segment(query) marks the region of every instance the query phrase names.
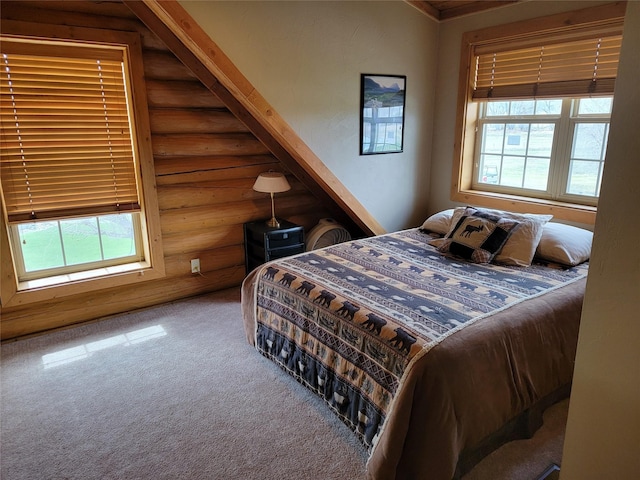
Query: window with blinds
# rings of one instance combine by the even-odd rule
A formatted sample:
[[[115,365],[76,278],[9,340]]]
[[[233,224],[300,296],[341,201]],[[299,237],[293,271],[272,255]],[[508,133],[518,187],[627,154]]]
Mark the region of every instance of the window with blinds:
[[[0,220],[0,245],[3,273],[0,283],[0,301],[3,306],[25,305],[55,298],[152,281],[165,276],[162,243],[143,65],[142,41],[139,33],[127,31],[41,24],[3,19],[0,42],[0,198],[2,205]]]
[[[136,164],[129,115],[129,103],[125,70],[125,50],[121,47],[36,41],[3,36],[0,81],[1,110],[0,115],[2,140],[0,150],[3,194],[10,223],[17,222],[140,210],[136,170]]]
[[[82,274],[84,279],[103,274],[106,267],[131,265],[135,269],[145,258],[145,241],[141,223],[140,179],[137,166],[132,99],[130,94],[127,45],[101,44],[94,42],[63,41],[14,36],[2,36],[0,86],[1,183],[15,270],[19,281],[35,286],[48,285],[72,280],[71,274]]]
[[[591,32],[584,38],[576,39],[572,36],[556,38],[540,38],[528,45],[520,41],[511,41],[496,45],[479,45],[474,47],[474,60],[475,68],[472,98],[477,99],[500,98],[541,98],[594,95],[612,95],[615,81],[622,38],[620,31]]]
[[[515,209],[536,213],[552,213],[555,217],[585,223],[594,222],[606,154],[606,149],[622,35],[625,7],[624,3],[613,3],[464,33],[462,38],[463,48],[461,57],[452,200],[500,209]]]

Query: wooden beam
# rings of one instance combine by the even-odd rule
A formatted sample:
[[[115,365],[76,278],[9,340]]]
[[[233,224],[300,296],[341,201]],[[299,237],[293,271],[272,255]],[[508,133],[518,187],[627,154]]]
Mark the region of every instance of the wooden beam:
[[[451,6],[445,8],[440,11],[440,20],[445,20],[466,15],[477,13],[486,10],[502,7],[520,1],[518,0],[482,0],[484,1],[466,2],[461,2],[458,4],[455,2],[451,2]]]
[[[273,154],[322,202],[326,205],[338,221],[357,235],[361,232],[367,235],[385,233],[384,229],[309,148],[256,90],[178,2],[123,0],[126,4],[148,28],[161,38],[169,48],[195,75],[198,79],[226,105]]]
[[[404,1],[418,10],[437,20],[440,20],[440,11],[429,3],[422,0],[406,0]]]
[[[445,1],[406,0],[405,0],[404,1],[420,11],[433,18],[440,21],[480,12],[485,10],[492,9],[518,2],[519,0],[490,0],[468,1],[461,0]]]

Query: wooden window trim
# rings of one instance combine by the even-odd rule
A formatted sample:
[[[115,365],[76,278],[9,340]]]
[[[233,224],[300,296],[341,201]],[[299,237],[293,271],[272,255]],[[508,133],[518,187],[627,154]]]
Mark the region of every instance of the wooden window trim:
[[[458,102],[455,129],[454,156],[452,170],[451,200],[458,202],[490,208],[532,213],[551,214],[557,219],[589,225],[595,224],[597,208],[595,207],[514,195],[499,194],[475,190],[472,187],[474,148],[476,134],[475,127],[478,103],[473,101],[471,97],[473,78],[473,50],[476,45],[489,43],[500,39],[517,38],[525,38],[530,35],[554,35],[560,32],[592,26],[599,26],[623,22],[627,2],[617,2],[609,4],[514,23],[465,33],[462,38],[462,42],[457,101]]]
[[[126,32],[54,25],[33,24],[26,22],[6,20],[2,24],[3,34],[26,36],[47,39],[66,39],[123,45],[127,45],[129,74],[135,121],[135,127],[132,131],[139,161],[141,216],[145,261],[137,264],[134,270],[37,288],[26,288],[18,283],[13,263],[11,248],[8,235],[7,209],[3,200],[0,218],[0,301],[3,308],[12,307],[78,294],[158,279],[165,277],[165,270],[160,223],[159,207],[157,198],[150,126],[143,68],[143,59],[140,35],[135,32]]]

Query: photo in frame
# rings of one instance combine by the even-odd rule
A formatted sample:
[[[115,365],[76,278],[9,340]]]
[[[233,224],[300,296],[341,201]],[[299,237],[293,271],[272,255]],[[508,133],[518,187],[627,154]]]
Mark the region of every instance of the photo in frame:
[[[406,81],[406,76],[396,75],[361,74],[361,101],[360,124],[360,155],[382,154],[389,153],[398,153],[403,151],[404,116]]]

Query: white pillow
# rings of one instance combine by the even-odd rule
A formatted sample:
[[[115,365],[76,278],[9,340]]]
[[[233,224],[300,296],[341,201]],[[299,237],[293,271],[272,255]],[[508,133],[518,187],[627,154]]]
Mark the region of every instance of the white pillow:
[[[499,210],[472,207],[477,209],[519,222],[519,226],[512,231],[511,235],[502,248],[493,259],[493,262],[511,265],[530,266],[542,234],[544,225],[551,219],[553,215],[531,214],[521,214]],[[426,230],[444,235],[459,221],[464,212],[466,207],[458,207],[440,212],[433,215],[426,220],[421,228]],[[442,242],[433,241],[432,245],[436,247],[441,246]]]
[[[420,228],[427,231],[444,235],[450,230],[451,220],[455,209],[448,209],[443,211],[436,213],[427,218],[424,222]]]
[[[477,209],[517,221],[521,224],[512,231],[511,235],[497,255],[493,258],[493,262],[509,265],[530,266],[543,233],[544,227],[554,216],[547,214],[522,214],[499,210],[472,207]],[[429,217],[423,224],[421,228],[439,234],[446,235],[449,231],[458,222],[465,211],[466,207],[459,207],[439,212]],[[440,247],[443,242],[432,239],[431,244],[436,247]]]
[[[544,226],[541,238],[536,251],[536,256],[544,260],[550,261],[570,266],[574,266],[580,263],[587,261],[590,257],[593,235],[591,231],[565,224],[550,222]]]

